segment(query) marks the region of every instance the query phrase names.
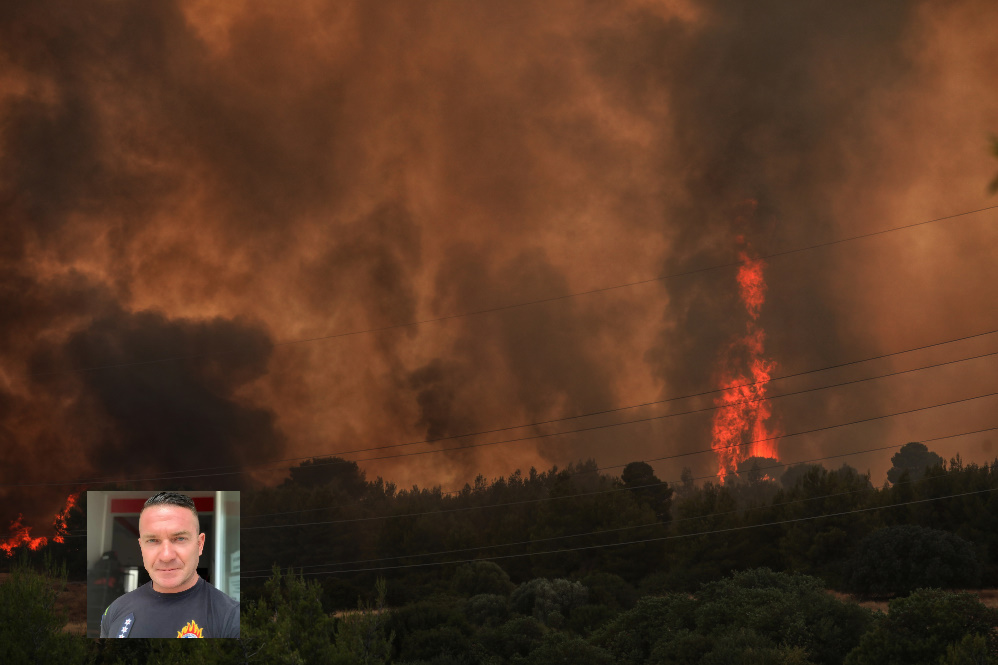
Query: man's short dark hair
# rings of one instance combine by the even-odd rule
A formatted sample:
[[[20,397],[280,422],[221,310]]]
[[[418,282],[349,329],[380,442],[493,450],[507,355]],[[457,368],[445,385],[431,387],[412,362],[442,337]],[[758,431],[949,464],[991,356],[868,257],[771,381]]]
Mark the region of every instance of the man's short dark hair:
[[[165,491],[154,495],[147,500],[144,505],[141,512],[148,508],[160,505],[173,505],[183,507],[192,511],[199,533],[200,529],[198,514],[193,499],[187,495],[177,492]]]

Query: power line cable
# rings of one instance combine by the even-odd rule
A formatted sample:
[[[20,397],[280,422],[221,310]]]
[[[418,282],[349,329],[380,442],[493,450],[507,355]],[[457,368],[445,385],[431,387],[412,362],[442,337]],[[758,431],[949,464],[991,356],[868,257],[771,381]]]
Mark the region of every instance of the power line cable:
[[[759,471],[784,468],[788,468],[795,465],[806,464],[822,461],[900,448],[906,444],[894,444],[887,446],[883,446],[797,461],[792,461],[758,468]],[[326,506],[301,510],[244,516],[241,518],[279,516],[324,510],[329,510],[346,506],[358,505],[367,502],[362,500],[345,504],[341,503],[334,506]],[[919,439],[924,443],[971,435],[996,430],[997,426],[949,435]],[[626,488],[586,493],[572,496],[588,496],[616,491],[631,490],[659,487],[658,482],[646,485],[634,486]],[[592,470],[576,471],[571,473],[572,476],[603,471],[627,465],[623,464],[596,468]],[[716,478],[716,474],[692,477],[689,480],[711,480]],[[662,482],[673,487],[679,486],[682,480],[670,479]],[[403,515],[410,516],[434,514],[438,511],[430,511],[425,513]],[[453,492],[441,493],[441,496],[463,492],[458,490]],[[655,459],[635,461],[639,462],[658,461]],[[475,508],[492,508],[491,504]],[[497,504],[502,507],[508,504]],[[561,498],[573,498],[569,496]],[[547,499],[533,500],[542,501]]]
[[[814,388],[778,395],[736,402],[698,410],[669,414],[649,419],[662,418],[685,415],[723,408],[727,408],[781,397],[792,396],[814,391],[843,386],[870,380],[895,376],[901,374],[935,368],[942,366],[998,355],[998,351],[962,359],[920,367],[858,380]],[[321,507],[288,512],[257,514],[242,516],[246,518],[293,514],[327,509],[329,507]],[[602,467],[596,469],[599,471],[623,467],[629,463]],[[701,449],[690,454],[716,452],[717,448]],[[639,460],[646,462],[659,461],[672,458],[670,457]],[[625,425],[634,422],[645,422],[640,420],[613,424],[606,426]],[[452,490],[440,494],[450,494],[459,493],[464,490]],[[570,430],[556,434],[567,434],[585,430]]]
[[[679,484],[673,480],[645,485],[618,488],[558,497],[549,497],[505,504],[494,504],[466,508],[461,510],[470,510],[478,508],[501,507],[511,505],[596,496],[625,491],[630,491]],[[872,486],[865,488],[753,507],[672,520],[668,524],[731,514],[747,510],[773,508],[823,498],[830,498],[876,489]],[[906,443],[889,445],[810,459],[794,461],[757,468],[764,471],[875,452],[903,447]],[[441,553],[449,553],[508,546],[600,534],[651,526],[661,525],[661,523],[645,524],[578,534],[571,534],[515,543],[496,544],[458,550],[449,550]],[[959,433],[920,439],[921,443],[938,441],[998,430],[998,426]],[[424,553],[422,554],[398,555],[379,559],[333,564],[316,564],[303,567],[316,567],[392,559],[426,556],[440,553]],[[945,476],[915,479],[894,483],[892,487],[934,480]],[[453,512],[445,510],[399,515],[403,517],[412,517]],[[65,533],[62,537],[84,537],[87,531],[74,529]],[[693,477],[692,480],[714,479],[714,475]],[[18,531],[7,532],[11,535],[22,532]],[[258,570],[245,572],[267,572]]]
[[[606,428],[679,416],[700,413],[778,398],[792,396],[884,378],[975,360],[998,355],[997,351],[955,360],[947,361],[910,369],[824,386],[814,387],[798,391],[763,397],[693,410],[674,413],[642,419],[609,424],[576,430],[570,430],[559,432],[488,443],[483,445],[491,445],[507,442],[516,442],[536,438],[589,431],[593,429]],[[314,508],[297,511],[290,511],[279,513],[256,514],[243,517],[248,518],[287,514],[293,514],[325,509],[323,508]],[[715,452],[719,449],[712,447],[708,449],[703,449],[688,454]],[[626,464],[600,467],[599,471],[626,466]],[[667,457],[642,460],[647,462],[660,461],[671,458]],[[325,465],[321,463],[311,466],[314,468]],[[456,450],[450,447],[443,450]],[[455,493],[462,490],[448,492]]]
[[[355,462],[388,459],[446,452],[459,452],[477,448],[524,441],[598,430],[665,419],[671,417],[694,414],[737,405],[740,403],[733,404],[653,417],[559,432],[549,433],[490,442],[471,444],[465,446],[363,458],[350,461]],[[842,424],[791,434],[774,436],[719,448],[704,449],[656,458],[651,461],[658,461],[734,448],[750,444],[776,440],[790,436],[848,425],[861,423],[893,416],[917,412],[926,409],[958,403],[967,400],[956,400],[954,401],[908,410],[882,416],[878,416]],[[998,394],[994,392],[967,399],[977,399]],[[809,390],[775,396],[772,398],[796,395]],[[818,390],[849,384],[837,384],[832,386],[817,388]],[[212,475],[229,475],[227,474],[208,474]]]
[[[734,385],[727,388],[721,388],[603,410],[553,419],[441,437],[430,438],[416,441],[332,452],[277,460],[265,464],[307,460],[320,457],[345,455],[438,442],[532,427],[601,415],[710,395],[725,391],[751,387],[825,371],[849,366],[968,340],[997,333],[998,329],[958,338],[871,357],[836,364],[819,368],[773,377],[766,381],[759,381]],[[209,467],[178,472],[213,470],[232,467]],[[338,462],[329,460],[327,464],[348,463],[355,460],[343,460]]]
[[[427,553],[408,554],[343,562],[305,565],[299,569],[377,562],[381,561],[433,556],[532,544],[543,542],[598,535],[651,527],[666,527],[679,523],[716,517],[754,510],[762,510],[798,504],[816,500],[839,497],[866,491],[876,491],[876,487],[868,486],[863,488],[828,494],[807,497],[764,505],[675,519],[666,523],[656,522],[582,533],[561,535],[515,542],[486,545]],[[904,443],[870,449],[758,468],[759,472],[793,465],[806,464],[825,460],[902,447]],[[994,427],[927,439],[922,442],[956,438],[989,431],[998,430]],[[892,488],[921,482],[932,481],[946,476],[935,476],[927,478],[913,479],[892,484]],[[573,495],[574,499],[609,493],[609,491],[600,491]],[[662,487],[657,484],[623,488],[624,492],[653,487]],[[242,571],[249,574],[267,572],[266,569]],[[692,480],[712,478],[714,476],[701,476]],[[622,491],[616,487],[613,491]]]
[[[710,411],[739,405],[739,403],[724,405],[616,423],[606,424],[559,432],[547,433],[468,445],[459,447],[444,448],[349,460],[353,462],[377,460],[453,451],[460,451],[476,448],[597,430]],[[24,487],[55,486],[85,484],[99,484],[172,480],[230,475],[245,473],[246,469],[235,471],[177,476],[153,477],[127,480],[101,481],[97,483],[82,482],[5,484],[0,487]],[[981,358],[996,355],[998,351],[987,354],[929,366],[846,382],[746,401],[751,402],[790,396],[882,378],[898,375]],[[900,415],[960,402],[965,400],[956,401],[890,414],[839,425],[830,426],[822,429],[827,429]],[[711,448],[660,457],[648,461],[660,461],[709,452],[715,452],[720,449]],[[746,442],[726,447],[731,448],[784,438],[780,436]],[[795,436],[799,434],[813,432],[821,429],[797,433],[782,436]],[[968,399],[977,399],[993,395],[998,393],[992,393]]]
[[[899,415],[903,415],[966,402],[996,396],[998,392],[993,392],[987,394],[888,414],[853,421],[835,425],[831,425],[784,435],[780,437],[769,437],[733,445],[728,447],[738,447],[776,438],[787,438],[878,420]],[[414,513],[403,515],[392,515],[314,522],[287,524],[265,525],[249,527],[240,527],[244,530],[252,530],[337,524],[416,516],[424,514],[435,514],[485,508],[486,506],[459,508],[423,513]],[[707,452],[702,450],[676,454],[659,458],[654,461],[672,459]],[[513,502],[506,504],[493,504],[486,507],[497,507],[515,505],[522,502]]]
[[[339,575],[353,573],[393,570],[486,561],[573,552],[658,542],[698,536],[714,535],[758,528],[763,528],[874,511],[993,492],[998,490],[996,487],[943,496],[908,501],[885,505],[805,517],[774,521],[761,524],[747,525],[680,534],[614,543],[566,548],[545,551],[500,555],[452,561],[417,563],[334,571],[304,572],[300,575]],[[266,575],[243,576],[243,579],[256,579],[270,577]]]
[[[320,336],[275,342],[274,347],[308,343],[404,328],[468,317],[476,316],[605,292],[726,268],[744,265],[749,262],[776,258],[871,237],[882,235],[997,209],[997,205],[949,215],[933,219],[847,237],[765,255],[750,259],[736,261],[662,275],[656,277],[615,285],[506,305],[396,324]],[[117,369],[252,352],[247,349],[232,349],[227,351],[173,356],[147,360],[99,365],[73,369],[31,373],[30,377],[36,377]]]
[[[334,456],[431,443],[543,425],[633,409],[642,407],[705,396],[728,390],[756,386],[765,382],[758,381],[734,386],[727,389],[716,389],[632,405],[543,421],[443,437],[432,438],[397,444],[323,453],[321,456]],[[192,468],[170,472],[155,478],[131,479],[87,479],[57,483],[0,484],[0,487],[12,487],[111,484],[196,478],[204,475],[177,475],[195,472],[228,469],[240,474],[254,468],[259,468],[287,462],[315,459],[317,455],[309,455],[249,464],[238,467],[232,465]],[[788,379],[886,358],[987,336],[998,333],[998,329],[991,330],[884,354],[844,362],[771,378],[769,382]],[[333,463],[350,463],[358,460],[329,460],[316,466]],[[222,473],[205,475],[234,475]]]

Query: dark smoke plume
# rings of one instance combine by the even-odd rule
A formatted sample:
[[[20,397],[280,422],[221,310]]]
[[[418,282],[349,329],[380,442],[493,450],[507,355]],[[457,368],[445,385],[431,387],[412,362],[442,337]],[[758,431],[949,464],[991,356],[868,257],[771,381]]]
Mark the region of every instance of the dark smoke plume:
[[[986,137],[998,130],[998,93],[992,81],[998,47],[987,28],[998,20],[994,3],[860,3],[692,0],[450,2],[305,0],[287,5],[170,0],[80,6],[43,0],[0,10],[0,483],[226,464],[246,465],[280,456],[322,455],[580,415],[715,388],[717,358],[746,324],[732,267],[649,283],[653,277],[734,261],[742,245],[764,255],[984,207],[993,167]],[[758,320],[777,376],[995,328],[994,212],[773,259],[764,267],[768,291]],[[709,413],[478,449],[484,436],[428,445],[467,449],[360,464],[369,477],[457,488],[469,479],[595,457],[600,464],[619,464],[709,447]],[[995,376],[992,365],[981,364],[774,402],[773,409],[788,432],[985,392]],[[991,425],[992,401],[780,443],[783,462]],[[66,496],[61,490],[6,490],[2,518],[25,512],[26,523],[47,524]],[[512,436],[605,424],[698,406],[680,402],[508,432]],[[843,371],[829,381],[987,350],[983,341]],[[938,452],[983,459],[986,443],[966,439]],[[183,360],[88,372],[85,367],[171,357]],[[688,459],[700,476],[717,471],[712,456]],[[883,474],[889,458],[867,457],[854,463]],[[244,482],[279,482],[280,471],[244,474]],[[682,462],[654,466],[659,478],[678,478]],[[590,291],[587,295],[520,307],[508,305]],[[813,376],[785,384],[788,391],[827,380]],[[736,221],[747,200],[755,201],[751,219]]]

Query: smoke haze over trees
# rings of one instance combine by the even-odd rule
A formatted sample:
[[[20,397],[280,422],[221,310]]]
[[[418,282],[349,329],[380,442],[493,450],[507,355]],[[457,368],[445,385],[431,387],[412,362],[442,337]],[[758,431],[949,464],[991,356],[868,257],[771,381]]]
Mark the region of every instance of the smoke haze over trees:
[[[989,80],[998,52],[990,31],[998,16],[990,2],[871,4],[637,0],[618,3],[301,2],[292,7],[165,0],[87,9],[46,1],[14,5],[0,12],[0,515],[7,525],[20,514],[41,536],[73,487],[40,484],[107,477],[131,479],[211,466],[244,473],[184,479],[190,487],[262,488],[284,481],[288,467],[265,462],[354,451],[359,468],[398,487],[460,487],[469,480],[593,459],[603,467],[709,448],[710,413],[593,428],[712,405],[709,396],[543,426],[539,423],[716,389],[718,363],[747,325],[733,263],[746,248],[761,257],[986,207],[993,162],[987,143],[998,113],[998,92]],[[993,211],[765,260],[767,296],[756,315],[776,377],[994,330],[996,225]],[[773,444],[785,463],[994,426],[994,358],[782,399],[780,393],[989,352],[988,337],[770,384],[774,426],[787,435]],[[993,434],[939,442],[939,453],[982,463],[994,457]],[[700,477],[716,471],[717,458],[706,453],[678,462],[650,462],[656,479],[675,479],[686,464]],[[799,437],[791,433],[974,397],[974,401]],[[523,425],[503,439],[548,434],[565,425],[589,431],[491,446],[489,437],[459,435]],[[848,460],[878,481],[891,465],[884,453]],[[443,449],[447,452],[399,457],[394,453]],[[388,447],[445,437],[417,448]]]
[[[904,662],[984,662],[998,654],[998,611],[973,595],[950,590],[998,583],[997,461],[983,467],[953,459],[918,478],[876,488],[848,465],[832,471],[815,464],[792,482],[755,478],[708,483],[681,494],[664,520],[655,511],[671,488],[644,474],[643,462],[628,466],[627,480],[600,473],[591,462],[490,481],[480,478],[453,497],[417,487],[402,492],[378,479],[367,481],[358,467],[330,460],[309,460],[282,486],[244,492],[242,639],[202,647],[197,656],[204,663],[288,662],[457,663],[580,662],[584,663],[729,662],[751,656],[762,662],[829,663]],[[6,607],[27,608],[34,618],[36,651],[87,652],[98,664],[127,658],[170,664],[192,658],[191,653],[156,641],[96,642],[63,634],[44,581],[22,562],[0,586]],[[888,614],[875,613],[828,591],[831,587],[889,599]],[[26,642],[20,633],[2,643],[18,648]],[[291,562],[296,570],[284,572],[282,561]],[[358,500],[344,501],[344,489]]]

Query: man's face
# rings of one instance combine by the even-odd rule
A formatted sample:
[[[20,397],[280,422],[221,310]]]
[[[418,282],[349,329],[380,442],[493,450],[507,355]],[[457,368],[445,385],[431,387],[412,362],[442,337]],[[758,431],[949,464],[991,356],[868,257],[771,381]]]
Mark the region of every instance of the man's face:
[[[139,521],[140,543],[144,565],[152,580],[155,592],[176,593],[192,587],[197,581],[196,571],[199,557],[203,549],[205,534],[199,534],[194,513],[186,507],[171,505],[158,505],[142,510]]]

